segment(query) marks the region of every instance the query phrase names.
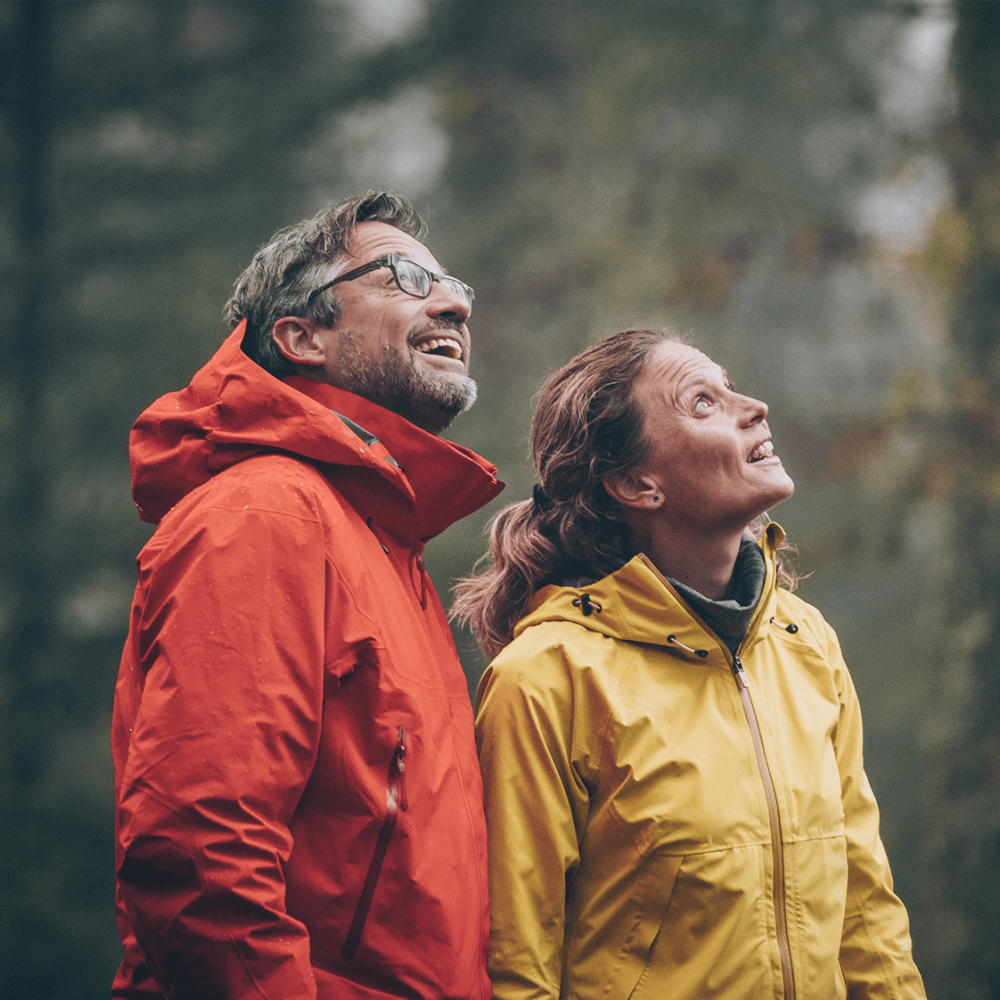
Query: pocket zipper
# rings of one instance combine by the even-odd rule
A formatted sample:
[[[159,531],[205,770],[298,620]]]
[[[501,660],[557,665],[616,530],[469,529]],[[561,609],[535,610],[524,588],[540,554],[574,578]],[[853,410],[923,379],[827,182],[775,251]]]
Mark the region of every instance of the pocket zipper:
[[[387,810],[376,843],[367,874],[350,927],[342,949],[342,957],[349,960],[355,956],[370,908],[391,836],[396,824],[400,808],[405,812],[408,807],[405,783],[406,726],[399,726],[396,745],[389,767],[386,791]]]

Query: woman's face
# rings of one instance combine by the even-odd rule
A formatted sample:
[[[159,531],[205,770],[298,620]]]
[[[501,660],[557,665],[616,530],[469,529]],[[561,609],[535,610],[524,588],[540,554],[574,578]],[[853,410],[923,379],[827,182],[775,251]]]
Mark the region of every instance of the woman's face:
[[[652,350],[634,390],[645,415],[645,428],[653,447],[648,463],[634,474],[649,483],[663,502],[656,515],[689,530],[742,530],[753,519],[794,492],[794,484],[774,452],[766,419],[768,411],[766,404],[735,392],[723,369],[694,347],[665,341]]]

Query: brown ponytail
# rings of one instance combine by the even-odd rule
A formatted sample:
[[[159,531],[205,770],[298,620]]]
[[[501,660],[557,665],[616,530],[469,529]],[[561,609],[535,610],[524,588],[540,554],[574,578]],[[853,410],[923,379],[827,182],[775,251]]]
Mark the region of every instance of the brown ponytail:
[[[618,569],[631,557],[628,527],[616,502],[603,490],[604,477],[640,466],[648,458],[650,446],[644,432],[643,413],[632,391],[652,349],[664,341],[679,339],[668,330],[639,330],[617,333],[584,350],[544,382],[532,425],[532,455],[542,492],[531,499],[506,506],[492,521],[486,569],[458,581],[451,613],[452,620],[469,624],[483,652],[492,657],[512,639],[514,626],[523,615],[530,596],[547,583],[571,577],[599,578]]]

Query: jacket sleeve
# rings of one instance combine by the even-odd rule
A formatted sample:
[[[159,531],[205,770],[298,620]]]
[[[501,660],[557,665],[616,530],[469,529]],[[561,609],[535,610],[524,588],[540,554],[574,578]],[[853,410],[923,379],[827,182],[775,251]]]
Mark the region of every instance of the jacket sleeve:
[[[895,894],[888,860],[880,837],[878,807],[864,769],[861,710],[855,689],[834,632],[824,621],[828,659],[836,679],[840,701],[839,718],[834,743],[840,774],[848,859],[848,888],[840,957],[850,1000],[926,1000],[922,980],[913,960],[908,918],[904,905]]]
[[[477,740],[484,783],[489,855],[490,929],[489,973],[497,1000],[556,1000],[560,997],[567,888],[579,863],[578,832],[585,822],[589,801],[586,788],[573,767],[571,752],[573,698],[568,677],[556,654],[548,652],[527,662],[518,658],[518,643],[513,643],[484,674],[477,697]]]
[[[148,565],[142,566],[127,655],[140,678],[121,677],[116,698],[118,712],[135,713],[122,774],[118,775],[118,885],[128,922],[159,985],[169,997],[222,999],[251,997],[312,1000],[316,995],[306,928],[286,913],[283,871],[292,847],[289,824],[316,757],[322,714],[325,611],[325,550],[322,525],[307,496],[285,497],[278,509],[256,495],[253,504],[223,502],[173,525],[160,525],[166,540],[152,540]]]

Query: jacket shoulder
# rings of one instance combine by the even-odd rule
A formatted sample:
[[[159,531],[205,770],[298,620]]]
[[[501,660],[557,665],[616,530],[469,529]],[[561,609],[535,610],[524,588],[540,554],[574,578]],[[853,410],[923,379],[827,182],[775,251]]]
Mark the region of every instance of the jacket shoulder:
[[[200,551],[229,551],[271,543],[302,544],[317,551],[329,551],[336,540],[356,537],[360,525],[359,516],[316,466],[290,455],[266,454],[252,457],[223,470],[182,498],[162,519],[141,553],[141,563],[150,566],[173,553],[180,554],[195,545]],[[350,520],[355,530],[344,530]]]
[[[805,630],[819,641],[825,643],[837,641],[835,632],[822,613],[814,606],[796,594],[779,587],[776,593],[776,603],[777,613],[775,617],[780,624],[794,624],[799,631]]]
[[[554,618],[529,623],[496,657],[492,666],[505,670],[525,670],[530,665],[537,665],[538,672],[561,674],[572,671],[576,665],[601,660],[614,653],[618,643],[603,633],[587,627],[581,623],[562,618]]]
[[[500,652],[488,668],[481,681],[478,701],[491,689],[494,701],[512,698],[532,702],[547,702],[553,699],[559,704],[572,704],[613,686],[633,661],[638,652],[637,647],[571,621],[551,620],[538,622],[527,627]]]
[[[219,472],[178,503],[164,519],[164,523],[190,514],[197,509],[222,508],[234,511],[267,511],[317,518],[319,509],[333,501],[339,506],[347,504],[315,464],[291,455],[269,453],[248,458]]]

